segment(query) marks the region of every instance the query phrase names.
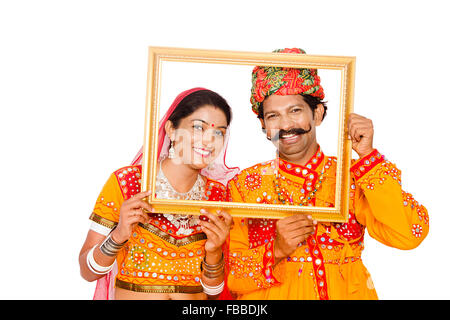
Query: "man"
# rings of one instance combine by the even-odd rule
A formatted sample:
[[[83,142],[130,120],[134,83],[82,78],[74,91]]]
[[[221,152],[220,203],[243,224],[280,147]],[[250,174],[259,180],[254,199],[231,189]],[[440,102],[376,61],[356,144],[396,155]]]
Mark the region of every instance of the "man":
[[[228,287],[240,299],[378,299],[369,273],[360,259],[364,245],[365,227],[371,236],[385,245],[401,249],[412,249],[419,245],[427,235],[429,226],[427,210],[401,189],[400,171],[372,146],[374,130],[371,120],[356,114],[351,114],[348,120],[348,130],[353,149],[360,157],[352,162],[349,219],[348,223],[319,223],[307,215],[295,215],[280,219],[249,219],[235,218],[235,226],[230,234],[230,242]],[[325,206],[334,206],[335,190],[336,158],[325,156],[316,140],[316,127],[322,123],[327,109],[319,77],[315,69],[297,69],[266,67],[257,67],[253,70],[252,93],[252,109],[258,116],[267,138],[273,142],[278,150],[279,158],[245,169],[228,183],[229,201],[250,202],[273,204]],[[283,49],[274,52],[305,53],[302,49]]]

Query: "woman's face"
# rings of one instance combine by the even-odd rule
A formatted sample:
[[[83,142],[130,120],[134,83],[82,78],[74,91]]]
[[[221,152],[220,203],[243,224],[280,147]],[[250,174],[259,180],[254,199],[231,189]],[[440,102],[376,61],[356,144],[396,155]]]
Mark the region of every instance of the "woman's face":
[[[173,161],[186,164],[196,169],[201,169],[206,167],[219,155],[224,145],[224,141],[227,128],[227,121],[225,113],[220,109],[211,105],[204,105],[191,114],[180,121],[178,127],[174,128],[171,122],[167,120],[166,127],[166,131],[173,143],[175,151],[175,157]]]

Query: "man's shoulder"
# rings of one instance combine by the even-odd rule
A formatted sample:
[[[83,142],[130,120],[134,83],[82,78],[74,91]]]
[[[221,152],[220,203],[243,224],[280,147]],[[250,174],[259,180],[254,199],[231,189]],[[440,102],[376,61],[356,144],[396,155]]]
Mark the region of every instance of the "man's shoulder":
[[[232,180],[236,181],[237,182],[241,180],[247,180],[250,178],[254,178],[259,180],[261,176],[265,176],[274,174],[274,169],[275,171],[276,165],[275,160],[270,160],[268,161],[262,162],[251,166],[241,170]]]
[[[239,174],[239,176],[245,176],[257,173],[261,174],[264,173],[268,174],[268,171],[273,171],[276,167],[275,160],[270,160],[268,161],[262,162],[251,166],[242,170]]]

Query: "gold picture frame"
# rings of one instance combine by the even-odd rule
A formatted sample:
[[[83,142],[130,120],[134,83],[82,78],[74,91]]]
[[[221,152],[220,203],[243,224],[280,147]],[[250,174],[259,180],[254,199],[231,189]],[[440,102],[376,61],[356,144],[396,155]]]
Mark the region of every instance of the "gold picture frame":
[[[351,142],[347,137],[346,120],[353,109],[355,68],[356,58],[345,56],[329,56],[301,54],[248,52],[160,47],[149,47],[147,88],[142,169],[142,191],[153,190],[152,195],[146,199],[158,213],[186,214],[200,214],[201,207],[208,210],[226,209],[232,216],[260,218],[282,218],[296,213],[305,214],[311,214],[317,221],[332,222],[348,222],[351,152],[352,154]],[[158,199],[154,195],[157,166],[158,131],[160,96],[160,84],[162,73],[162,63],[168,61],[216,64],[256,66],[272,66],[296,68],[309,68],[339,70],[341,80],[339,114],[339,124],[336,178],[335,207],[322,207],[275,205],[250,203]]]

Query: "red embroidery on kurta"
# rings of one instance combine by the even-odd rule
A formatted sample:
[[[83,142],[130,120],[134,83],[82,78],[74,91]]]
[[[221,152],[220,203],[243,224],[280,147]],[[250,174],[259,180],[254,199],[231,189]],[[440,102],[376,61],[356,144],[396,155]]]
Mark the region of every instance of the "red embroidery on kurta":
[[[248,219],[248,231],[249,247],[254,248],[262,245],[266,245],[270,241],[274,240],[275,236],[276,224],[277,219]]]
[[[355,216],[352,211],[349,211],[349,219],[348,223],[333,223],[333,224],[337,231],[340,236],[346,240],[349,241],[360,238],[364,233],[364,227],[360,224],[357,221]]]
[[[313,267],[316,284],[319,295],[320,300],[329,300],[327,283],[324,263],[322,253],[321,253],[317,239],[317,231],[313,236],[308,237],[307,242],[312,259],[312,263]]]
[[[384,157],[383,155],[379,153],[377,149],[374,149],[373,151],[353,164],[350,170],[357,181],[373,168],[380,163],[384,161]]]

